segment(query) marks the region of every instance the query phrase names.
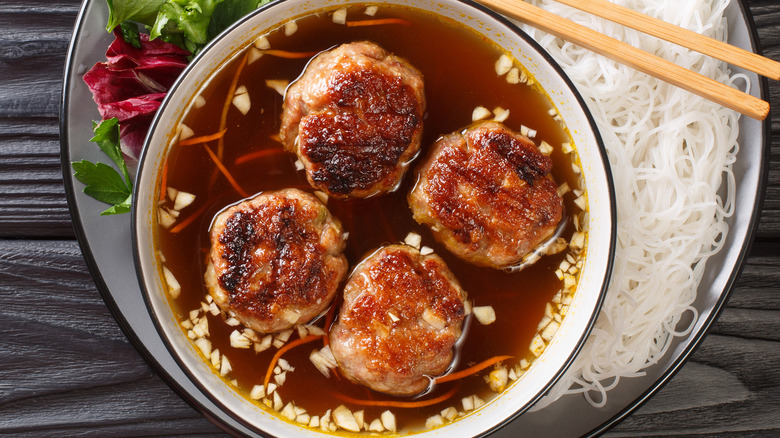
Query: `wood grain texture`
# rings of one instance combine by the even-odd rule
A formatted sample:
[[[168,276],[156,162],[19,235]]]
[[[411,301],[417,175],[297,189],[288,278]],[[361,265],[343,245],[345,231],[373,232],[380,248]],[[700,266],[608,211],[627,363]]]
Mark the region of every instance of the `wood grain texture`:
[[[126,339],[96,290],[73,234],[61,175],[58,133],[58,109],[66,50],[80,5],[79,0],[1,0],[0,5],[0,125],[0,303],[0,436],[27,437],[179,436],[196,437],[224,436],[223,432],[186,403],[156,375]],[[606,436],[780,436],[780,314],[780,83],[770,83],[773,146],[770,155],[768,185],[756,242],[736,288],[718,321],[690,360],[672,380],[635,413],[607,432]],[[765,55],[780,60],[780,3],[775,0],[750,0]]]

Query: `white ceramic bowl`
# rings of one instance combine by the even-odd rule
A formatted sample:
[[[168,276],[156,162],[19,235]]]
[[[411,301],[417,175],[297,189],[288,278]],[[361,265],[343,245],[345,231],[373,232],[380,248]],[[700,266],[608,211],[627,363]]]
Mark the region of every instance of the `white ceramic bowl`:
[[[425,437],[476,436],[489,433],[523,412],[558,379],[582,347],[600,307],[611,269],[614,252],[615,225],[614,195],[604,149],[594,123],[577,92],[561,70],[548,55],[523,33],[497,14],[473,3],[457,0],[379,0],[369,4],[397,4],[426,10],[461,22],[504,48],[526,67],[549,95],[571,134],[580,158],[588,194],[588,249],[574,301],[560,328],[544,352],[524,375],[504,393],[472,415],[420,435]],[[345,5],[367,3],[355,0],[288,0],[266,6],[241,21],[219,37],[190,65],[169,94],[153,122],[139,166],[134,200],[133,223],[136,263],[140,281],[149,309],[163,339],[180,365],[198,387],[231,416],[259,434],[286,437],[324,436],[319,432],[296,426],[260,408],[232,389],[202,360],[192,342],[183,335],[168,301],[155,252],[154,231],[160,168],[167,153],[170,138],[192,100],[208,76],[239,48],[282,23],[311,12]]]

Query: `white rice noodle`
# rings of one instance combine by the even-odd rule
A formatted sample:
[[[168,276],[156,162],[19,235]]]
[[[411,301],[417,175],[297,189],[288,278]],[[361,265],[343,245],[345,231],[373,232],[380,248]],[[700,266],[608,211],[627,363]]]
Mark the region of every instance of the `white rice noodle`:
[[[618,222],[616,262],[611,284],[601,313],[585,347],[562,380],[534,409],[544,407],[564,394],[582,393],[593,406],[603,406],[607,400],[607,392],[618,385],[621,378],[641,376],[644,369],[659,361],[669,348],[674,338],[688,335],[698,316],[692,304],[708,258],[722,249],[729,226],[724,222],[734,211],[735,182],[731,167],[737,156],[738,114],[694,95],[530,27],[521,26],[561,64],[587,102],[597,122],[606,145],[616,187]],[[732,76],[724,63],[548,0],[531,0],[534,4],[724,83],[744,83],[744,77]],[[615,0],[619,4],[721,40],[726,40],[726,25],[723,12],[729,0]]]

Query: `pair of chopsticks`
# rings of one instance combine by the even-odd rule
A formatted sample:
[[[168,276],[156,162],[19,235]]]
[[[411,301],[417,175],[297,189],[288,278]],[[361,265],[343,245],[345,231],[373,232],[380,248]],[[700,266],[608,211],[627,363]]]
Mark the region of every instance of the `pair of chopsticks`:
[[[764,120],[769,112],[769,104],[765,101],[672,63],[629,45],[520,0],[478,0],[479,2],[519,21],[612,59],[640,71],[758,120]],[[556,0],[559,2],[581,10],[727,62],[775,80],[780,79],[780,63],[775,61],[648,16],[604,0]]]

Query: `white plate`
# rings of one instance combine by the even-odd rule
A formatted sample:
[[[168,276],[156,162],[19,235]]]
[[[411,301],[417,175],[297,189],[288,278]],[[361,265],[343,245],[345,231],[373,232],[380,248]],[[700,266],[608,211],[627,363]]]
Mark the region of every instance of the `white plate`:
[[[73,178],[69,162],[85,159],[95,161],[104,159],[99,149],[89,142],[92,121],[101,118],[80,76],[95,63],[104,60],[104,54],[113,37],[105,31],[107,8],[103,1],[86,0],[79,15],[66,64],[61,111],[61,151],[66,190],[77,236],[93,277],[108,306],[127,336],[156,371],[182,396],[218,425],[234,433],[251,434],[228,414],[212,403],[185,375],[168,351],[157,333],[146,309],[133,266],[130,215],[102,217],[98,214],[105,206],[81,193],[82,185]],[[610,392],[607,405],[599,409],[592,408],[581,396],[567,396],[540,411],[527,413],[497,432],[494,436],[580,436],[603,431],[633,411],[647,399],[679,369],[713,322],[731,290],[747,253],[756,227],[767,170],[769,124],[742,117],[740,124],[740,154],[734,169],[740,206],[729,220],[730,231],[724,250],[710,259],[695,302],[700,318],[689,336],[678,340],[661,362],[648,370],[645,377],[622,380],[619,386]],[[726,11],[729,27],[729,42],[749,50],[756,50],[755,28],[744,4],[734,1]],[[768,97],[767,82],[748,72],[752,84],[751,93],[764,99]]]

